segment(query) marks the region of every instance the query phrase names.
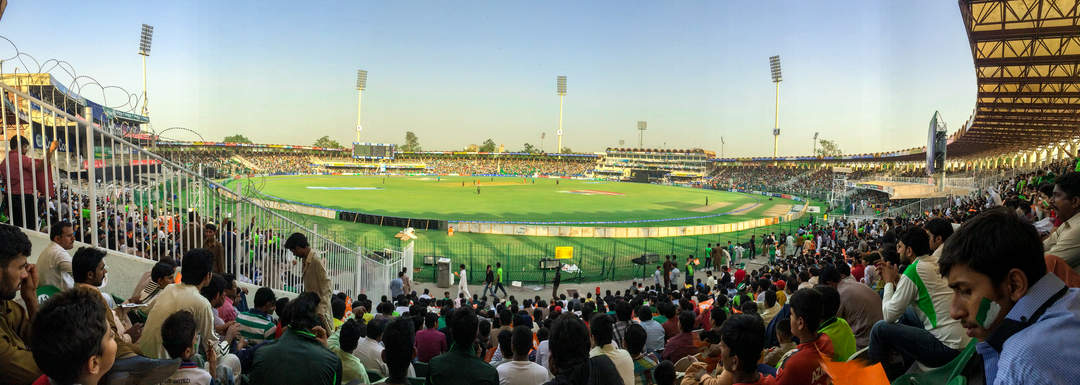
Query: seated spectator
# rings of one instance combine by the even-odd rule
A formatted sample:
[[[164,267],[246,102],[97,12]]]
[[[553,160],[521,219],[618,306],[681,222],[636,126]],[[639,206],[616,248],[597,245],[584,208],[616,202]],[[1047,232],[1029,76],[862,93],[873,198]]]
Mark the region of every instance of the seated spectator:
[[[647,339],[645,349],[645,353],[655,353],[664,349],[665,343],[665,333],[664,328],[660,323],[653,319],[652,311],[649,306],[644,304],[639,306],[635,311],[639,324],[643,327],[647,334]]]
[[[653,380],[656,385],[675,385],[676,375],[673,362],[664,360],[653,370]]]
[[[857,282],[853,276],[849,274],[850,270],[845,263],[838,263],[835,268],[827,267],[822,271],[821,282],[835,288],[840,296],[840,307],[837,313],[838,317],[842,318],[848,322],[855,336],[857,350],[868,346],[872,326],[878,321],[882,320],[882,312],[881,299],[875,291],[868,286]]]
[[[742,314],[731,317],[721,328],[721,356],[725,373],[731,373],[731,383],[738,384],[771,384],[774,379],[770,376],[763,376],[757,371],[764,344],[765,327],[755,315]],[[727,382],[717,376],[710,376],[705,369],[705,364],[701,362],[695,362],[686,371],[686,378],[693,378],[701,385],[716,385]]]
[[[478,355],[476,344],[478,321],[476,314],[471,307],[463,307],[454,310],[451,314],[447,326],[454,341],[449,351],[433,358],[429,365],[429,373],[426,379],[427,384],[440,385],[496,385],[500,382],[497,370],[482,360]],[[587,338],[584,334],[579,337],[578,345]]]
[[[198,346],[215,346],[218,341],[214,328],[214,311],[209,301],[200,294],[199,290],[211,281],[212,255],[204,249],[192,249],[185,254],[181,271],[181,283],[169,285],[158,296],[154,305],[150,310],[138,342],[142,354],[152,358],[165,358],[168,354],[161,345],[161,328],[164,320],[177,311],[186,310],[192,314],[198,326],[197,335],[201,336]]]
[[[840,362],[847,361],[850,356],[857,350],[854,335],[851,328],[845,320],[836,316],[840,303],[840,299],[839,294],[836,289],[831,286],[825,285],[819,285],[814,288],[822,295],[822,321],[817,332],[827,334],[833,345],[834,352],[832,358],[836,361]]]
[[[1080,173],[1070,172],[1057,178],[1053,189],[1052,204],[1060,223],[1043,242],[1045,254],[1057,256],[1066,261],[1076,272],[1080,272],[1080,216],[1076,215],[1080,208]]]
[[[497,339],[499,346],[490,363],[496,370],[499,366],[512,360],[512,331],[503,330],[499,332]],[[505,356],[501,353],[506,352]]]
[[[774,319],[783,307],[778,303],[776,291],[770,289],[764,292],[761,296],[763,300],[762,304],[764,305],[760,312],[760,316],[763,320],[763,324],[767,325]]]
[[[107,317],[111,331],[118,345],[117,358],[124,359],[135,356],[140,350],[135,346],[130,342],[139,338],[139,328],[128,329],[123,322],[113,311],[117,306],[112,296],[106,293],[100,292],[98,288],[102,286],[107,273],[104,260],[106,252],[100,249],[89,247],[83,247],[78,249],[72,259],[73,278],[77,286],[96,292],[103,305],[109,310]]]
[[[148,315],[144,309],[152,307],[156,298],[160,295],[164,288],[175,281],[175,276],[176,264],[170,259],[166,259],[156,263],[150,272],[149,278],[142,290],[137,293],[131,302],[146,305],[146,307],[134,310],[134,316],[139,320],[144,321]]]
[[[1080,337],[1080,289],[1070,289],[1055,275],[1047,273],[1037,234],[1032,226],[1024,223],[1013,214],[1000,210],[993,210],[979,215],[965,223],[947,242],[940,261],[940,271],[954,292],[952,315],[962,323],[968,334],[981,341],[975,347],[982,358],[986,384],[1054,384],[1075,383],[1080,376],[1080,366],[1061,363],[1076,363],[1080,357],[1080,352],[1074,344]]]
[[[87,288],[77,288],[54,295],[36,314],[30,331],[34,337],[30,345],[34,360],[44,373],[34,384],[46,385],[95,384],[112,368],[117,352],[117,346],[107,319],[108,309],[101,303],[100,294]],[[3,366],[2,382],[7,383],[14,380],[14,366]]]
[[[414,325],[412,320],[401,318],[389,323],[383,336],[386,346],[383,355],[389,373],[384,383],[395,385],[409,385],[408,374],[411,369],[411,361],[415,357],[414,342]]]
[[[351,318],[344,323],[332,337],[328,341],[329,349],[335,353],[342,362],[342,376],[341,383],[348,383],[351,381],[358,380],[363,384],[369,384],[370,380],[367,374],[366,369],[361,360],[352,354],[364,332],[364,326],[361,320]]]
[[[539,385],[548,381],[551,377],[547,369],[540,365],[529,361],[529,353],[532,349],[533,336],[531,330],[526,326],[520,325],[513,328],[511,348],[513,356],[512,360],[496,368],[499,375],[500,385]]]
[[[68,251],[73,248],[75,238],[72,224],[65,219],[54,223],[49,231],[50,243],[40,254],[36,264],[39,268],[39,286],[53,286],[61,290],[66,290],[74,287],[74,281],[71,274],[72,270],[71,262],[72,258]]]
[[[162,338],[163,348],[168,352],[169,356],[181,359],[181,363],[178,370],[161,384],[166,385],[180,384],[203,385],[211,385],[213,377],[211,373],[217,373],[217,361],[215,349],[206,349],[206,368],[202,368],[195,360],[196,329],[197,325],[193,316],[189,311],[181,310],[168,317],[164,322],[162,328]]]
[[[607,355],[601,355],[589,357],[588,345],[582,342],[589,339],[589,331],[585,324],[573,314],[563,314],[553,322],[551,336],[551,367],[554,378],[544,385],[624,385],[621,375]]]
[[[38,285],[36,266],[26,262],[32,246],[28,237],[17,228],[6,224],[0,224],[0,367],[10,383],[21,384],[31,383],[42,374],[36,363],[29,348],[31,321],[37,312],[38,305],[36,291]],[[25,308],[14,301],[17,294],[22,298]]]
[[[331,308],[333,327],[333,331],[336,331],[344,322],[346,304],[344,300],[336,297],[331,297]]]
[[[633,360],[630,355],[626,350],[618,348],[613,341],[614,331],[616,331],[614,319],[610,315],[604,314],[597,314],[592,319],[589,325],[591,341],[593,346],[589,353],[590,357],[594,357],[604,355],[608,357],[615,366],[624,384],[634,384],[634,365]]]
[[[376,371],[383,377],[388,375],[385,365],[382,359],[382,353],[384,349],[384,345],[380,343],[382,339],[382,334],[389,321],[382,319],[375,319],[366,325],[366,337],[360,340],[357,347],[353,351],[353,355],[360,359],[366,368]]]
[[[950,318],[952,293],[938,271],[936,258],[930,255],[928,234],[920,228],[913,228],[902,233],[897,244],[897,250],[904,262],[910,263],[901,275],[897,266],[891,263],[883,264],[881,270],[882,279],[886,282],[882,303],[883,320],[872,327],[868,355],[871,362],[882,362],[890,379],[903,374],[915,360],[931,367],[942,366],[953,360],[968,340],[959,321]],[[914,308],[915,317],[903,316],[909,307]],[[893,359],[898,355],[900,359]]]
[[[794,352],[796,348],[795,344],[792,340],[791,323],[789,318],[781,318],[776,324],[776,335],[779,345],[766,350],[763,360],[764,364],[772,367],[776,367],[780,361],[790,353]]]
[[[416,333],[415,339],[417,354],[417,361],[426,363],[436,356],[445,352],[448,350],[448,345],[446,335],[442,332],[436,329],[438,317],[435,313],[426,313],[424,316],[424,329]]]
[[[687,310],[680,313],[677,319],[681,329],[681,333],[674,337],[668,340],[662,358],[674,362],[678,362],[681,358],[698,353],[699,349],[698,347],[699,341],[697,334],[693,333],[695,326],[695,314],[691,311]],[[747,303],[753,304],[753,301]]]
[[[254,307],[246,312],[239,313],[236,319],[240,335],[247,340],[250,345],[256,345],[275,338],[276,327],[272,315],[276,307],[276,301],[274,291],[267,287],[262,287],[257,290],[254,297],[253,302]]]
[[[287,330],[279,340],[272,344],[268,344],[256,350],[250,378],[252,383],[272,385],[307,384],[337,385],[342,377],[342,361],[326,347],[328,336],[323,319],[318,311],[320,298],[315,292],[304,292],[291,302],[287,309],[290,323]]]
[[[652,370],[658,365],[657,360],[654,354],[645,352],[646,344],[648,337],[646,330],[639,324],[634,324],[627,328],[625,336],[625,341],[627,345],[627,350],[633,360],[634,370],[634,383],[637,385],[652,385]]]
[[[822,295],[816,289],[800,289],[788,299],[791,311],[790,324],[792,332],[802,342],[797,346],[798,351],[790,356],[777,371],[775,383],[779,385],[799,384],[826,385],[831,383],[830,379],[820,361],[822,355],[833,356],[833,348],[831,342],[826,334],[818,332],[822,315]]]

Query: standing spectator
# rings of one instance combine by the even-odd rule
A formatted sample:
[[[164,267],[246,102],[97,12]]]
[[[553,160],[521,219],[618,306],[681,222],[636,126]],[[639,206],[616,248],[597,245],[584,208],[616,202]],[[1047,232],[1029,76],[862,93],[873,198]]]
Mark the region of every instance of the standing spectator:
[[[36,266],[40,266],[39,271],[41,275],[38,283],[43,286],[54,286],[62,291],[74,287],[74,281],[72,275],[71,256],[68,251],[73,247],[74,235],[72,224],[66,220],[62,220],[53,224],[49,234],[51,242],[39,255]]]
[[[495,279],[491,264],[486,266],[484,285],[483,291],[480,296],[486,296],[488,292],[489,288],[493,288]],[[492,291],[492,295],[494,296],[494,291]]]
[[[301,233],[294,233],[289,236],[284,245],[285,249],[289,250],[298,258],[302,259],[302,273],[303,291],[312,292],[319,296],[318,306],[316,313],[322,318],[321,323],[327,327],[332,324],[332,316],[330,306],[330,281],[323,263],[316,251],[312,250],[305,235]]]
[[[403,278],[404,274],[403,272],[398,272],[396,278],[392,279],[390,283],[389,288],[391,295],[391,300],[395,300],[400,297],[404,295],[404,282]]]
[[[529,353],[532,348],[532,332],[527,326],[519,325],[514,328],[512,334],[512,342],[513,360],[497,367],[500,385],[540,385],[551,379],[547,369],[540,365],[529,361]]]
[[[306,292],[301,294],[288,305],[289,326],[281,338],[273,344],[264,345],[255,351],[250,377],[253,384],[311,384],[337,385],[342,377],[342,361],[327,348],[328,333],[318,311],[320,298],[316,293]],[[289,361],[289,365],[281,364]]]
[[[218,342],[214,327],[214,311],[209,301],[200,294],[200,289],[208,285],[212,277],[212,254],[204,249],[191,249],[184,255],[181,271],[181,283],[168,285],[157,298],[149,313],[138,342],[142,354],[152,358],[166,358],[168,353],[162,348],[161,331],[164,320],[177,311],[185,310],[191,312],[198,326],[197,334],[201,336],[200,346],[212,346]]]
[[[429,365],[429,372],[425,382],[430,385],[497,385],[499,381],[499,375],[496,369],[485,362],[477,354],[476,338],[478,329],[478,318],[471,307],[460,307],[451,313],[448,327],[454,342],[449,351],[432,359]],[[583,334],[576,343],[580,344],[586,338]]]
[[[616,346],[613,342],[614,323],[610,315],[604,314],[598,314],[592,318],[589,325],[592,344],[593,346],[589,353],[590,357],[605,355],[611,360],[615,367],[624,384],[630,384],[634,383],[634,367],[633,360],[627,351]]]
[[[671,271],[674,267],[674,264],[671,260],[671,256],[666,254],[665,259],[662,265],[663,269],[664,289],[666,290],[671,287]]]
[[[219,239],[217,226],[211,223],[207,223],[203,229],[203,247],[212,253],[213,257],[213,272],[220,274],[226,274],[225,264],[226,265],[224,248]]]
[[[690,255],[687,259],[685,266],[686,273],[685,282],[686,285],[694,285],[694,256]]]
[[[495,288],[492,290],[493,296],[496,295],[497,291],[501,289],[504,296],[508,295],[504,286],[505,274],[500,262],[496,262],[495,283]]]
[[[468,289],[467,270],[465,264],[460,264],[459,271],[459,276],[458,295],[464,293],[467,298],[472,296]]]
[[[31,332],[34,337],[30,346],[33,353],[33,360],[37,362],[44,374],[34,384],[96,384],[113,366],[117,352],[117,347],[106,319],[108,311],[101,302],[99,294],[88,289],[78,288],[55,295],[40,309],[33,321]],[[12,383],[30,383],[20,381],[14,375],[18,374],[19,367],[5,366],[0,381],[19,381]]]
[[[1080,216],[1076,215],[1080,208],[1080,173],[1069,172],[1056,179],[1053,192],[1052,205],[1055,210],[1058,219],[1061,223],[1043,242],[1045,254],[1056,256],[1066,261],[1076,272],[1080,272]]]
[[[276,327],[271,314],[275,311],[276,305],[275,295],[272,289],[263,286],[256,291],[254,299],[254,307],[248,311],[238,314],[236,318],[236,322],[239,326],[240,335],[247,340],[250,345],[256,345],[274,338]]]
[[[424,313],[424,329],[416,333],[415,341],[416,347],[417,361],[427,363],[434,357],[447,351],[448,347],[447,339],[445,334],[436,328],[438,317],[435,313]]]
[[[1074,345],[1080,337],[1080,289],[1068,288],[1055,274],[1048,274],[1036,230],[1011,213],[995,210],[977,216],[963,225],[947,242],[940,261],[940,271],[955,293],[951,316],[961,321],[968,333],[979,340],[976,349],[982,358],[986,384],[1054,384],[1075,383],[1080,376],[1080,366],[1073,364],[1080,359],[1080,351]]]
[[[45,186],[45,175],[52,175],[47,172],[46,158],[51,160],[59,142],[53,141],[48,149],[44,159],[33,159],[26,155],[30,148],[30,143],[26,138],[17,135],[10,138],[9,151],[3,161],[0,161],[0,182],[4,183],[11,197],[8,206],[11,213],[11,222],[14,226],[37,230],[38,210],[38,195],[43,193],[34,182],[38,180],[40,185]]]
[[[799,384],[822,385],[831,384],[830,378],[820,362],[822,355],[833,356],[832,344],[827,335],[818,332],[822,314],[822,297],[819,292],[812,288],[798,290],[789,300],[791,312],[790,321],[791,331],[801,342],[798,346],[798,350],[786,360],[777,372],[775,384],[780,385]]]
[[[402,284],[402,288],[403,294],[407,294],[411,293],[411,280],[408,273],[407,267],[403,267],[401,272]]]
[[[553,281],[552,298],[556,298],[558,293],[558,288],[561,282],[561,277],[562,265],[563,264],[559,263],[556,269]]]
[[[655,285],[658,289],[662,287],[661,285],[663,280],[662,281],[662,276],[663,274],[661,266],[657,266],[656,270],[654,271],[653,276],[654,283]]]
[[[684,357],[698,353],[698,346],[699,342],[697,334],[693,333],[696,318],[693,311],[685,310],[680,312],[677,319],[680,327],[681,333],[668,340],[662,355],[663,359],[675,362]]]
[[[401,385],[409,385],[408,378],[412,368],[411,363],[415,353],[414,346],[414,323],[408,319],[400,318],[390,323],[384,333],[384,341],[386,345],[383,355],[388,369],[388,374],[384,384]]]

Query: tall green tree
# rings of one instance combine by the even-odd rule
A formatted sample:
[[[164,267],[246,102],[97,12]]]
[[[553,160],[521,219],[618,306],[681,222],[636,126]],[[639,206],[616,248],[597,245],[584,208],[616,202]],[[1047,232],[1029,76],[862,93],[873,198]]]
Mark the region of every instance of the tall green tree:
[[[227,136],[223,139],[223,142],[230,143],[242,143],[249,144],[253,143],[252,141],[243,135],[239,134]]]
[[[486,140],[485,140],[479,148],[478,151],[481,152],[495,152],[497,148],[497,146],[495,142],[490,138]]]
[[[525,143],[523,149],[518,152],[520,152],[532,154],[536,154],[541,152],[539,148],[534,146],[529,143]]]
[[[842,151],[839,146],[835,141],[823,139],[819,140],[816,149],[816,155],[821,156],[837,156],[842,154]]]
[[[313,144],[314,147],[331,148],[342,148],[341,144],[337,141],[332,139],[325,135],[317,139]]]
[[[419,143],[418,138],[412,131],[407,131],[405,135],[405,143],[401,147],[401,151],[412,152],[417,152],[422,151]]]

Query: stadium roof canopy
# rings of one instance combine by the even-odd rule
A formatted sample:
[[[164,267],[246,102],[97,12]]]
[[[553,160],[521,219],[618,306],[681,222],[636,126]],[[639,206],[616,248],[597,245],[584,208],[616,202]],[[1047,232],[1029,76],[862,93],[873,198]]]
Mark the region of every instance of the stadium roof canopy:
[[[972,118],[949,139],[948,152],[951,157],[989,152],[1022,150],[1077,137],[1080,132],[1080,21],[1079,1],[1074,0],[958,0],[971,48],[977,80],[977,101]]]

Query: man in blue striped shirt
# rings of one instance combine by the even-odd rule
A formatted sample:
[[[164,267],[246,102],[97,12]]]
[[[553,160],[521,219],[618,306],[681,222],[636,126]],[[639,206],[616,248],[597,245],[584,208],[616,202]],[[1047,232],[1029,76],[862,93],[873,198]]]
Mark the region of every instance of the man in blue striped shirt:
[[[955,295],[950,316],[960,320],[968,335],[977,339],[976,349],[982,357],[987,384],[1055,384],[1074,383],[1080,376],[1080,350],[1075,347],[1080,338],[1080,289],[1067,287],[1057,276],[1047,273],[1041,242],[1035,229],[1008,210],[1001,208],[983,213],[963,225],[945,244],[939,263],[942,276],[946,277]]]

